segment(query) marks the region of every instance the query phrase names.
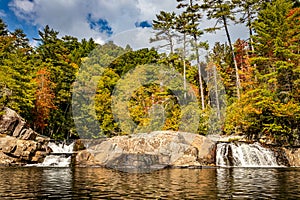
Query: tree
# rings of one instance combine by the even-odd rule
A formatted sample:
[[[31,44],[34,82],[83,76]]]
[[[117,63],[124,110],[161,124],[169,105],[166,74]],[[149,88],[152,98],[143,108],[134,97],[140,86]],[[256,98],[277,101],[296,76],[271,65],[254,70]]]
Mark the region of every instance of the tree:
[[[246,23],[247,28],[248,26],[249,34],[249,44],[250,48],[254,53],[254,48],[252,44],[253,44],[252,38],[253,34],[253,21],[256,17],[259,10],[261,9],[262,5],[265,1],[266,0],[233,0],[233,3],[237,5],[239,8],[237,12],[243,15],[242,16],[239,20],[242,23]]]
[[[11,33],[5,30],[6,24],[1,25],[4,29],[2,31],[3,35],[0,35],[0,80],[2,101],[3,105],[0,107],[7,106],[15,110],[22,115],[25,119],[30,120],[32,113],[32,109],[34,106],[33,99],[34,101],[34,85],[31,81],[34,73],[32,66],[31,53],[33,51],[29,44],[28,40],[22,30],[17,30]]]
[[[128,134],[134,132],[121,132],[120,126],[121,125],[114,121],[114,117],[111,109],[112,101],[112,94],[114,90],[116,84],[119,80],[122,77],[128,72],[136,67],[140,65],[147,64],[155,63],[158,59],[158,53],[153,49],[140,49],[142,50],[125,52],[123,49],[123,54],[117,57],[109,63],[108,68],[106,68],[98,82],[97,93],[95,97],[95,107],[97,114],[97,119],[99,120],[101,128],[104,134],[108,136],[112,136],[120,134]],[[127,127],[129,131],[132,128]]]
[[[54,104],[53,100],[55,99],[55,95],[53,91],[54,87],[55,89],[55,85],[50,79],[50,73],[46,68],[42,68],[37,72],[37,76],[34,80],[36,83],[38,88],[35,94],[35,112],[34,129],[43,134],[44,132],[45,127],[48,126],[48,122],[47,122],[50,116],[50,111],[53,109],[57,109],[57,108]]]
[[[194,48],[198,70],[199,80],[199,86],[202,110],[206,109],[205,108],[204,87],[201,65],[199,56],[199,47],[203,46],[203,42],[199,44],[199,37],[203,34],[203,30],[199,30],[199,22],[202,17],[200,13],[200,6],[192,0],[177,0],[178,3],[177,8],[180,9],[184,9],[182,16],[178,18],[178,29],[179,27],[181,33],[190,35],[193,39],[192,47]]]
[[[253,38],[255,50],[255,54],[249,59],[254,69],[254,73],[251,78],[256,77],[252,82],[253,87],[247,87],[239,102],[235,102],[228,107],[227,120],[225,127],[225,132],[245,133],[251,139],[258,139],[262,137],[266,137],[277,144],[292,145],[299,139],[300,108],[299,95],[299,88],[300,68],[299,63],[300,57],[299,53],[300,45],[299,36],[300,20],[299,22],[300,10],[297,8],[293,9],[292,1],[279,0],[275,0],[266,4],[264,8],[258,13],[258,17],[253,24],[255,34]]]
[[[254,23],[254,28],[256,33],[254,37],[256,53],[256,56],[251,59],[257,65],[256,70],[262,83],[267,83],[269,89],[275,92],[287,92],[292,95],[293,85],[293,81],[295,81],[295,76],[294,72],[299,66],[299,31],[299,23],[297,19],[297,12],[292,13],[292,2],[290,1],[277,0],[267,4],[266,8],[259,13],[258,18]]]
[[[173,54],[174,52],[174,44],[176,40],[175,38],[178,36],[174,30],[175,29],[176,17],[175,13],[173,11],[172,13],[161,11],[160,14],[156,15],[157,20],[153,20],[153,29],[157,31],[156,35],[155,33],[155,38],[151,38],[150,41],[150,42],[154,42],[163,41],[163,40],[167,41],[167,44],[161,45],[158,47],[162,48],[166,46],[169,46],[170,50],[170,54]]]
[[[232,60],[231,51],[229,46],[225,44],[221,44],[217,42],[210,53],[209,58],[214,64],[220,74],[221,78],[222,81],[226,90],[226,93],[228,97],[228,100],[233,97],[235,96],[236,87],[235,82],[235,73],[232,67],[231,68]]]
[[[1,18],[0,19],[0,36],[6,36],[8,33],[7,26]]]
[[[202,1],[204,2],[201,6],[202,9],[207,12],[207,15],[208,19],[215,19],[216,23],[214,27],[207,29],[209,32],[224,28],[224,29],[226,33],[227,39],[232,56],[233,63],[234,63],[236,79],[236,90],[238,99],[240,99],[240,88],[241,90],[240,81],[238,67],[235,59],[235,55],[232,44],[230,33],[228,27],[229,20],[235,20],[233,10],[235,7],[235,5],[228,1],[222,0],[216,0],[218,1],[212,0],[206,0]],[[217,26],[220,24],[221,22],[221,26]]]
[[[120,78],[118,74],[108,67],[113,64],[114,60],[123,55],[129,48],[125,51],[123,48],[116,45],[111,41],[103,45],[100,45],[91,52],[89,56],[84,59],[78,73],[76,81],[74,84],[72,98],[72,112],[73,112],[77,130],[81,137],[86,138],[97,138],[105,135],[109,136],[114,134],[117,129],[117,125],[113,120],[113,116],[110,109],[111,101],[111,93],[116,82]],[[122,67],[125,62],[123,62],[118,69],[119,69],[121,74]],[[97,123],[98,120],[101,124]]]
[[[72,85],[76,78],[77,73],[81,64],[81,58],[86,55],[87,55],[90,50],[95,47],[93,40],[87,41],[83,39],[82,44],[78,42],[76,38],[69,36],[65,36],[62,38],[58,38],[59,33],[47,26],[41,31],[39,31],[40,39],[36,39],[41,43],[36,50],[37,53],[36,57],[41,65],[46,65],[47,69],[50,73],[50,79],[55,85],[54,93],[55,97],[53,101],[57,109],[52,109],[50,113],[49,124],[43,133],[55,138],[68,138],[72,134],[74,134],[74,124],[72,116],[71,104],[72,98]]]

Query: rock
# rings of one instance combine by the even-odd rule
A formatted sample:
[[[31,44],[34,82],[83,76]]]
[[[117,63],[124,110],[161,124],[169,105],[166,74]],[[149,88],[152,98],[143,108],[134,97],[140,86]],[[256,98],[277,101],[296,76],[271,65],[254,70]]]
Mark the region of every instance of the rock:
[[[49,141],[49,138],[45,138],[26,126],[25,120],[18,115],[14,110],[7,108],[3,108],[4,114],[0,118],[0,165],[25,165],[25,164],[42,162],[46,155],[48,154],[47,149],[47,145]]]
[[[20,139],[27,140],[35,140],[37,136],[37,133],[31,129],[22,129],[24,130],[22,135],[21,133],[20,135]]]
[[[5,107],[4,110],[4,116],[3,114],[0,118],[0,133],[2,134],[13,135],[14,137],[18,137],[21,131],[25,124],[25,120],[18,115],[15,111],[9,108]]]
[[[242,135],[223,135],[214,134],[206,136],[211,140],[215,142],[222,143],[232,142],[236,141],[243,142],[247,142],[247,140],[246,136]]]
[[[103,166],[124,171],[132,170],[159,169],[167,167],[199,167],[203,165],[209,165],[214,164],[215,160],[215,142],[214,142],[203,136],[189,133],[166,131],[160,131],[147,134],[146,133],[127,136],[119,136],[100,140],[95,145],[95,141],[92,146],[86,147],[88,149],[81,151],[79,151],[76,157],[76,165],[92,165]]]
[[[83,151],[79,151],[76,156],[77,163],[76,164],[80,166],[82,165],[85,166],[91,166],[95,164],[94,161],[94,156],[87,150],[81,150]]]
[[[38,150],[39,151],[36,151],[34,155],[31,159],[31,163],[39,163],[43,162],[44,159],[47,154],[47,152]]]
[[[0,152],[0,165],[8,166],[13,164],[11,163],[16,163],[16,160],[18,159],[9,156],[1,151]]]
[[[5,165],[22,165],[30,163],[35,163],[42,162],[44,158],[47,154],[45,146],[46,146],[46,144],[40,145],[39,142],[32,140],[22,140],[11,136],[7,136],[5,137],[1,137],[0,140],[0,164]]]
[[[35,140],[35,138],[39,135],[31,129],[26,127],[26,123],[24,119],[13,110],[9,108],[6,107],[2,110],[4,110],[4,114],[0,117],[0,134],[4,134],[8,135],[25,140]]]
[[[285,153],[285,155],[288,161],[290,166],[293,167],[300,167],[300,148],[283,148],[283,150]]]

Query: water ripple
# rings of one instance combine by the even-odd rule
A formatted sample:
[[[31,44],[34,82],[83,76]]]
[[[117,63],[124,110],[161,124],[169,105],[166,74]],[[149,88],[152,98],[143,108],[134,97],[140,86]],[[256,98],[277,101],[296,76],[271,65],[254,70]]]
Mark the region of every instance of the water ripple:
[[[100,168],[51,168],[23,167],[19,168],[0,168],[0,199],[300,199],[300,169],[294,168],[234,168],[190,169],[172,169],[157,171],[151,173],[135,174],[121,172]]]

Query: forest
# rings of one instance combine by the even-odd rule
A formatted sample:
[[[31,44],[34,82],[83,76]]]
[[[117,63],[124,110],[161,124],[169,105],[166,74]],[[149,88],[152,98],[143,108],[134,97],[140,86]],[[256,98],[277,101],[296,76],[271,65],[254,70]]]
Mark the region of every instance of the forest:
[[[128,45],[124,48],[118,46],[111,41],[101,45],[96,43],[93,39],[80,39],[67,35],[59,38],[59,32],[48,26],[39,31],[38,45],[34,48],[30,45],[29,40],[22,30],[9,31],[4,21],[0,19],[0,111],[6,106],[15,110],[25,119],[30,127],[39,133],[55,139],[64,139],[82,137],[95,138],[106,136],[124,135],[155,130],[179,130],[181,117],[186,117],[190,109],[182,109],[178,100],[170,88],[156,83],[143,85],[133,92],[127,103],[129,114],[135,125],[127,124],[115,120],[112,106],[114,89],[123,76],[138,66],[162,65],[181,74],[184,88],[184,98],[189,99],[196,98],[200,117],[196,129],[197,134],[245,135],[250,139],[268,138],[277,144],[291,145],[300,138],[300,1],[284,0],[217,0],[178,0],[177,13],[162,11],[157,14],[151,25],[156,35],[149,40],[157,47],[134,50]],[[229,25],[236,23],[244,24],[248,29],[248,39],[232,41]],[[228,42],[223,43],[216,41],[213,47],[201,38],[208,33],[212,33],[223,30]],[[164,123],[152,121],[151,113],[155,104],[164,110]],[[211,20],[212,27],[200,30],[203,19]],[[75,117],[72,108],[79,108],[83,112]],[[100,123],[92,123],[87,115],[92,115]],[[71,101],[73,97],[81,98],[80,102]],[[203,51],[207,52],[205,58],[200,55]],[[83,95],[92,93],[96,87],[94,95]],[[84,134],[78,134],[78,130]]]

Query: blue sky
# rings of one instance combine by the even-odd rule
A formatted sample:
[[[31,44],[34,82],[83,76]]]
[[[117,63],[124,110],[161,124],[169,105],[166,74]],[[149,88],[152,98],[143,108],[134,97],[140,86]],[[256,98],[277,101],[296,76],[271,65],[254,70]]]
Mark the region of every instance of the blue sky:
[[[112,40],[123,47],[128,43],[134,48],[139,48],[148,47],[155,44],[149,44],[149,38],[153,36],[153,31],[151,28],[151,22],[161,10],[168,11],[176,11],[177,0],[84,0],[0,0],[0,16],[6,23],[10,31],[20,28],[24,30],[31,42],[35,42],[31,39],[38,37],[38,31],[47,25],[60,33],[60,36],[69,35],[74,36],[80,39],[92,37],[97,43],[102,43],[108,40]],[[222,31],[216,34],[207,34],[202,40],[207,40],[211,43],[218,41],[226,41],[225,35]],[[231,27],[232,31],[233,39],[245,37],[246,33],[239,27]],[[207,20],[203,20],[203,28],[212,25]]]
[[[24,30],[24,31],[30,39],[38,37],[38,31],[47,25],[60,32],[60,36],[69,35],[81,38],[79,39],[93,37],[97,42],[101,43],[123,32],[125,33],[134,29],[139,30],[144,28],[151,29],[151,21],[155,18],[155,14],[159,13],[160,10],[164,10],[171,11],[175,9],[176,5],[176,1],[168,0],[162,3],[161,0],[80,0],[0,0],[0,16],[6,23],[10,31],[20,28]]]
[[[26,20],[18,18],[14,13],[9,7],[8,4],[11,1],[9,0],[0,0],[1,4],[0,5],[0,17],[4,20],[7,25],[9,30],[12,31],[13,31],[16,29],[22,29],[30,38],[37,37],[38,37],[38,28],[32,24],[26,22]]]

